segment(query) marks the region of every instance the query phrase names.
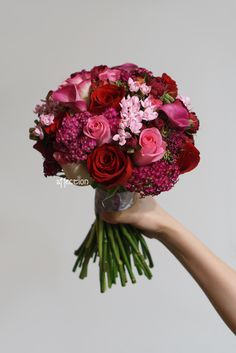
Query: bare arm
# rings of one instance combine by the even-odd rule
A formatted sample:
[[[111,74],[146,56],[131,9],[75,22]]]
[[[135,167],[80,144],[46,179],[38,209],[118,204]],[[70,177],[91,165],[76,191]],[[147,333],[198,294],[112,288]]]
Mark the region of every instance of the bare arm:
[[[150,237],[157,239],[162,242],[183,265],[196,281],[205,293],[218,313],[235,335],[236,333],[236,271],[230,267],[214,254],[198,239],[187,229],[180,223],[172,217],[164,210],[151,198],[146,198],[141,200],[137,200],[134,206],[127,210],[122,212],[105,212],[102,216],[105,220],[114,223],[129,223],[143,230],[143,233]]]

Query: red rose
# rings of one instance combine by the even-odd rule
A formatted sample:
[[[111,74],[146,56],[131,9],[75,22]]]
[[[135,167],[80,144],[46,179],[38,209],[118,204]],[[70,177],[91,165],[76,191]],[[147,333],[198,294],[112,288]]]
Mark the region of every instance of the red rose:
[[[120,185],[125,185],[132,173],[132,164],[130,159],[128,155],[123,152],[119,147],[113,145],[105,144],[95,149],[88,157],[87,162],[87,167],[91,177],[98,183],[103,185],[107,189],[113,188]]]
[[[124,97],[125,91],[123,87],[118,87],[117,85],[113,84],[106,84],[96,88],[91,94],[90,99],[89,111],[93,113],[99,113],[103,112],[106,108],[111,107],[115,108],[115,109],[119,108],[119,104],[122,98]]]
[[[198,131],[199,127],[199,120],[194,112],[190,112],[189,114],[190,124],[190,128],[187,130],[191,133],[196,133]]]
[[[179,169],[180,169],[180,173],[183,174],[192,170],[197,166],[200,160],[200,153],[198,150],[191,141],[189,138],[185,143],[183,149],[180,154],[178,161]]]

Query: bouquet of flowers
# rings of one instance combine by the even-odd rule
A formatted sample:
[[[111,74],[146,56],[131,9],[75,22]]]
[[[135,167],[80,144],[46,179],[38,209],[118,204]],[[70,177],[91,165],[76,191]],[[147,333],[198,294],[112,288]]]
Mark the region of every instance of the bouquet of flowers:
[[[93,67],[90,71],[84,70],[72,74],[55,90],[50,90],[44,100],[35,107],[36,118],[34,127],[30,129],[30,138],[37,141],[33,147],[43,155],[44,176],[56,176],[69,179],[73,184],[82,185],[85,181],[96,189],[95,200],[95,208],[96,218],[83,242],[75,252],[76,260],[73,271],[81,267],[79,278],[87,277],[89,260],[99,260],[100,291],[103,292],[114,284],[119,276],[122,286],[126,285],[129,276],[132,283],[136,282],[134,267],[139,275],[144,274],[149,280],[152,276],[151,270],[153,263],[146,241],[139,230],[127,224],[115,225],[103,221],[99,215],[101,210],[122,210],[131,206],[134,201],[134,194],[144,197],[148,195],[154,196],[173,187],[181,174],[191,171],[199,163],[200,155],[194,143],[194,135],[199,127],[199,121],[195,113],[191,110],[189,97],[179,96],[176,82],[169,75],[156,76],[150,71],[131,63],[126,63],[122,65],[110,67],[103,65]]]

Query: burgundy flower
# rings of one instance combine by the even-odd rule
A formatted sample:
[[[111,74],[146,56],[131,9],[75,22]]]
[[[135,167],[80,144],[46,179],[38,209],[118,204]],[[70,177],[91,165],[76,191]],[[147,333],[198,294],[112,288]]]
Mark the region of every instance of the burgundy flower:
[[[192,133],[196,133],[198,131],[199,127],[199,119],[197,117],[196,113],[192,112],[190,112],[189,115],[190,123],[190,127],[188,131]]]
[[[181,174],[183,174],[192,170],[197,166],[200,161],[200,153],[198,150],[191,141],[187,139],[185,144],[184,145],[179,157],[178,162],[179,169]]]

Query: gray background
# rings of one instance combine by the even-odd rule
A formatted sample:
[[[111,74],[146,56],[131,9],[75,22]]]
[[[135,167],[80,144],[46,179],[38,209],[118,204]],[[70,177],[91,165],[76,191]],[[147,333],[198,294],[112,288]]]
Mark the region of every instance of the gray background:
[[[236,268],[235,211],[235,80],[235,1],[80,1],[43,1],[1,1],[1,122],[1,199],[0,272],[1,279],[0,302],[0,351],[6,353],[96,352],[149,353],[159,352],[188,353],[206,352],[225,353],[236,351],[235,338],[216,313],[199,287],[171,254],[157,241],[148,241],[156,264],[152,282],[140,277],[137,285],[130,285],[124,289],[118,286],[104,295],[99,294],[97,267],[92,267],[88,278],[83,283],[71,270],[75,259],[73,253],[83,238],[93,218],[93,189],[71,186],[61,189],[53,178],[43,178],[41,156],[31,148],[32,142],[28,140],[28,129],[32,124],[34,107],[50,88],[54,88],[72,72],[100,64],[115,65],[130,61],[148,68],[158,75],[166,71],[177,80],[181,93],[189,95],[201,121],[201,128],[196,141],[201,153],[201,164],[194,172],[184,175],[173,190],[158,197],[161,205],[188,227],[211,249],[231,266]]]

